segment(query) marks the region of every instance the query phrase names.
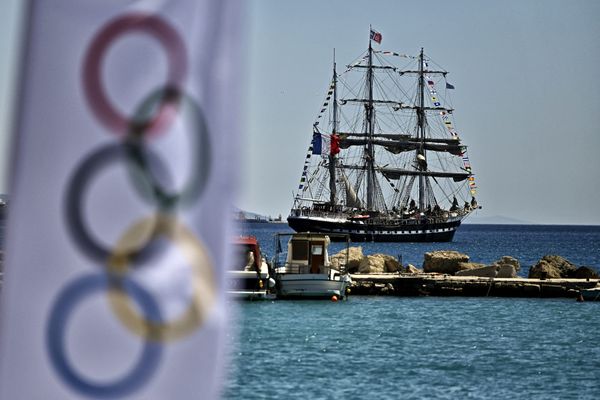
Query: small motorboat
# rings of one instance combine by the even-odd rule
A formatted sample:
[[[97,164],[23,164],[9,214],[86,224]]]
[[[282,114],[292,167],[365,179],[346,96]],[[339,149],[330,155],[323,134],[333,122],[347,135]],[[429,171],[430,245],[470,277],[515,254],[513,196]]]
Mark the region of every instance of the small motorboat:
[[[275,274],[277,298],[325,298],[335,300],[345,299],[347,295],[347,289],[351,281],[350,277],[345,268],[348,259],[349,235],[302,233],[276,234],[276,253],[272,263]],[[334,241],[346,241],[345,257],[341,259],[330,260],[328,249],[331,240],[329,236],[335,236]],[[281,241],[289,238],[287,245],[287,251],[283,251]]]
[[[270,277],[269,266],[262,252],[255,236],[241,236],[234,239],[233,244],[235,248],[236,255],[235,259],[236,263],[234,267],[227,271],[227,291],[229,296],[234,298],[250,300],[267,299],[275,297],[274,291],[275,281]]]
[[[600,301],[600,287],[594,287],[596,288],[583,289],[579,290],[581,295],[585,301]]]

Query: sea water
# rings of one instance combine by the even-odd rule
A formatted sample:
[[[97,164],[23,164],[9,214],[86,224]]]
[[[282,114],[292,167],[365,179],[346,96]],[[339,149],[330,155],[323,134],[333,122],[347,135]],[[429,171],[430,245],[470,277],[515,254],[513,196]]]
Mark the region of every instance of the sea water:
[[[596,399],[600,397],[600,302],[577,303],[572,299],[537,299],[430,297],[413,298],[350,296],[348,301],[334,303],[329,301],[275,301],[239,303],[235,307],[233,332],[227,337],[231,344],[231,357],[224,397],[228,399],[264,398],[373,399],[488,399]],[[522,262],[521,276],[544,254],[560,254],[578,265],[600,266],[600,227],[538,226],[488,226],[464,225],[457,233],[454,242],[439,244],[360,244],[366,254],[381,253],[401,255],[404,261],[420,266],[424,252],[439,249],[457,250],[469,254],[474,261],[488,263],[504,255],[514,256]],[[273,233],[288,230],[285,225],[249,224],[243,230],[258,237],[264,250],[271,256],[274,248]]]
[[[266,398],[281,399],[449,399],[488,398],[517,399],[596,399],[600,397],[600,349],[598,342],[600,303],[578,303],[571,299],[441,298],[355,297],[344,302],[314,301],[284,301],[241,303],[234,324],[240,329],[234,339],[225,398],[234,399]]]
[[[226,339],[231,345],[223,395],[226,399],[600,399],[600,302],[577,303],[572,299],[537,299],[430,297],[413,298],[350,296],[348,301],[273,301],[233,303],[232,327]],[[463,225],[452,243],[431,244],[417,243],[360,243],[365,254],[384,253],[403,257],[403,262],[421,266],[424,252],[434,250],[457,250],[470,255],[473,261],[488,263],[504,255],[512,255],[523,264],[519,275],[526,276],[529,267],[545,254],[560,254],[576,264],[600,267],[600,227],[580,226],[519,226]],[[290,231],[285,224],[246,224],[242,233],[256,235],[268,256],[272,256],[275,248],[274,233]],[[0,224],[0,243],[4,235],[4,224]],[[338,244],[331,244],[336,250],[342,247]]]
[[[365,254],[385,253],[400,258],[405,265],[409,263],[421,268],[424,253],[437,250],[455,250],[470,256],[472,262],[488,264],[504,256],[511,256],[517,258],[521,264],[520,276],[527,277],[530,267],[535,264],[545,255],[561,255],[577,265],[600,267],[600,226],[530,225],[467,225],[459,227],[452,242],[446,243],[383,243],[363,242],[351,243],[351,246],[361,246]],[[269,257],[273,256],[275,248],[274,234],[279,233],[292,232],[286,224],[248,223],[240,228],[242,234],[256,235],[263,250]],[[343,246],[338,243],[332,243],[331,253],[341,250]]]

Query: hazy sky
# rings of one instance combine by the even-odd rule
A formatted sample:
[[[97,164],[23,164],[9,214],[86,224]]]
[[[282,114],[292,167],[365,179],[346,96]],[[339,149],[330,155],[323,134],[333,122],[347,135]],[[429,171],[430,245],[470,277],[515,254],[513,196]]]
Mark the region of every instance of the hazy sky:
[[[379,49],[414,54],[422,47],[431,58],[450,72],[448,79],[456,88],[453,94],[456,127],[469,149],[469,154],[479,189],[478,200],[484,207],[477,216],[501,215],[535,223],[600,224],[600,98],[598,70],[600,63],[600,2],[595,0],[419,1],[390,1],[255,0],[247,2],[248,24],[244,126],[241,165],[239,207],[264,214],[287,216],[292,203],[292,192],[297,188],[307,147],[312,137],[312,124],[320,107],[331,76],[332,51],[335,46],[338,65],[346,65],[367,48],[369,23],[384,35]],[[19,0],[1,0],[0,8],[0,154],[6,154],[9,89],[14,80],[10,75],[14,64],[14,48],[18,46],[15,6]],[[0,178],[0,191],[9,191],[5,180]]]

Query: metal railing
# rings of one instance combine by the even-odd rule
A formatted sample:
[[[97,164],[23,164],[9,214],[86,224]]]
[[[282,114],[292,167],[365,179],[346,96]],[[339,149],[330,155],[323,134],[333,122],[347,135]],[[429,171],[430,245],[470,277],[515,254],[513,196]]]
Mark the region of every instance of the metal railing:
[[[473,208],[467,209],[459,209],[443,215],[425,215],[420,218],[407,216],[401,216],[399,215],[395,218],[388,214],[385,218],[379,217],[366,218],[363,220],[357,220],[364,222],[365,225],[378,224],[385,221],[386,225],[412,225],[421,224],[423,220],[427,220],[430,223],[442,223],[459,219],[473,211]],[[296,209],[291,213],[295,216],[328,218],[347,219],[349,214],[315,210],[311,209]],[[457,215],[453,217],[452,212]]]
[[[286,264],[282,266],[276,267],[275,272],[277,274],[308,274],[312,273],[310,265],[297,264]],[[342,275],[345,273],[345,264],[339,268],[341,269],[332,268],[331,266],[325,266],[323,265],[319,267],[318,274],[324,274],[331,277]]]

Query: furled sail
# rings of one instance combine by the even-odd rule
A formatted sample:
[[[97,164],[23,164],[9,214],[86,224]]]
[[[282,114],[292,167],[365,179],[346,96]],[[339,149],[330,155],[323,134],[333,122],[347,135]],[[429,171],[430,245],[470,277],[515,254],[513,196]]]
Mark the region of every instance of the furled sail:
[[[356,192],[349,181],[345,175],[346,174],[342,174],[342,178],[344,183],[346,194],[346,206],[354,208],[362,208],[362,205],[356,193]]]
[[[466,146],[460,145],[460,141],[451,139],[441,142],[440,141],[428,140],[423,141],[414,139],[398,140],[374,139],[368,140],[370,139],[366,138],[341,138],[339,144],[340,148],[346,149],[352,146],[363,146],[370,143],[374,145],[382,146],[388,151],[394,154],[398,154],[402,152],[413,151],[419,149],[423,149],[428,151],[447,152],[453,155],[459,156],[463,153]]]
[[[459,182],[465,180],[471,176],[471,173],[453,172],[429,171],[408,170],[393,168],[379,168],[379,171],[389,179],[397,180],[404,176],[425,176],[439,178],[452,178],[455,182]]]

